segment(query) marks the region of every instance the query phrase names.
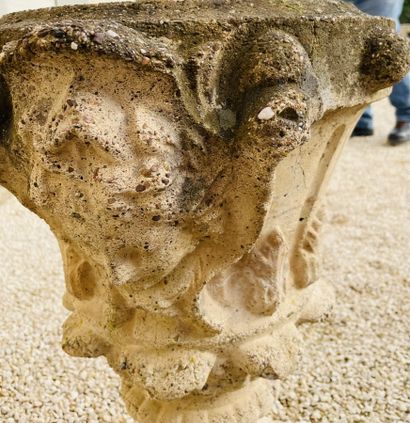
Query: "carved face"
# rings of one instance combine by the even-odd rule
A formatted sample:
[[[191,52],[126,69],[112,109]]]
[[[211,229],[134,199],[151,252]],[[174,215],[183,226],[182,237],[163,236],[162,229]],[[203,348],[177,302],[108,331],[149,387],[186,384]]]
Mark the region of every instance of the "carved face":
[[[157,73],[132,74],[130,70],[119,67],[103,72],[101,68],[108,62],[96,61],[91,65],[79,70],[63,59],[64,69],[39,65],[34,72],[27,70],[31,86],[28,90],[29,99],[21,106],[16,102],[15,115],[21,128],[19,133],[25,145],[31,137],[36,159],[30,175],[29,195],[38,209],[61,239],[105,267],[113,284],[120,285],[129,283],[145,288],[156,284],[174,269],[177,265],[198,243],[192,231],[191,213],[195,202],[201,201],[203,179],[200,174],[193,175],[195,165],[183,149],[189,148],[178,130],[176,119],[180,107],[173,98],[174,88],[166,78]]]
[[[276,153],[271,144],[276,139],[277,123],[267,122],[277,113],[284,147],[291,140],[301,140],[306,132],[297,119],[304,115],[306,107],[299,93],[290,88],[288,96],[273,101],[265,94],[249,109],[242,110],[244,123],[233,142],[198,128],[187,112],[187,94],[183,100],[174,79],[161,72],[126,65],[123,61],[100,58],[73,57],[70,53],[42,53],[19,65],[19,72],[10,72],[8,84],[12,87],[14,138],[11,144],[24,153],[22,159],[28,172],[28,198],[37,213],[47,221],[59,239],[65,262],[67,285],[71,303],[85,298],[99,301],[102,296],[110,307],[134,308],[141,306],[156,313],[158,307],[169,315],[168,307],[179,302],[176,313],[183,319],[190,319],[220,332],[226,324],[235,326],[236,316],[248,313],[252,321],[260,315],[270,315],[276,309],[286,277],[282,275],[286,260],[284,240],[274,227],[267,228],[251,255],[236,263],[255,243],[260,234],[265,217]],[[282,116],[281,110],[292,108],[296,121]],[[272,114],[268,120],[260,117],[261,109],[268,108]],[[207,281],[210,285],[200,296],[201,286]],[[82,306],[70,304],[73,309]]]

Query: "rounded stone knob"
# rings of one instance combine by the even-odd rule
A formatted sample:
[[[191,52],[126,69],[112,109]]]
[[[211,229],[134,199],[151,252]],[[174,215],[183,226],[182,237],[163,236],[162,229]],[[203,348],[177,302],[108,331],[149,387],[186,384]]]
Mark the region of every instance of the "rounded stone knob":
[[[364,77],[366,85],[372,89],[377,90],[391,86],[392,84],[400,81],[405,74],[410,65],[410,50],[408,41],[398,35],[393,31],[387,32],[385,28],[375,28],[372,34],[365,44],[365,51],[362,58],[361,71]]]

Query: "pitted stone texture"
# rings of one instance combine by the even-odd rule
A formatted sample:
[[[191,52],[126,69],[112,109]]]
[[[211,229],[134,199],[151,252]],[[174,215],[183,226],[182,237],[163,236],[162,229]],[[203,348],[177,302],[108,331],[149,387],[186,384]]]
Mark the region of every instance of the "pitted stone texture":
[[[58,239],[63,255],[67,290],[63,302],[72,313],[64,326],[63,349],[72,355],[90,357],[104,355],[123,380],[123,395],[131,414],[142,423],[252,423],[269,410],[273,394],[272,379],[283,378],[296,367],[301,344],[296,324],[317,319],[329,313],[333,298],[332,288],[320,278],[317,250],[323,211],[320,198],[341,148],[365,105],[388,93],[384,89],[400,79],[408,69],[409,54],[406,42],[395,34],[392,22],[366,16],[340,1],[260,1],[253,3],[239,1],[148,1],[126,4],[69,7],[8,15],[0,20],[1,61],[0,66],[0,183],[16,194],[20,201],[47,221]]]

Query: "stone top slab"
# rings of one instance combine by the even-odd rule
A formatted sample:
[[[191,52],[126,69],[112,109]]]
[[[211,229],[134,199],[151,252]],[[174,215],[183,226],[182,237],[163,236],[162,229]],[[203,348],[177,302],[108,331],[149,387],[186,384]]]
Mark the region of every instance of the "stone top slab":
[[[366,17],[363,13],[353,6],[338,0],[257,0],[253,1],[244,0],[155,0],[134,2],[121,2],[93,5],[82,5],[66,6],[55,8],[48,8],[12,13],[2,19],[2,23],[16,24],[30,21],[34,24],[41,22],[54,21],[67,18],[116,21],[131,26],[138,22],[150,21],[175,22],[209,22],[215,19],[221,22],[237,22],[251,20],[269,20],[281,18],[299,18],[322,20],[339,17],[345,17],[347,12],[351,17],[355,16]]]
[[[285,26],[296,31],[301,27],[312,27],[325,26],[336,21],[340,29],[354,25],[362,31],[367,27],[375,25],[394,28],[394,22],[386,19],[371,17],[364,14],[351,5],[340,0],[257,0],[253,2],[240,0],[188,0],[184,1],[167,0],[124,2],[95,5],[80,5],[49,8],[13,13],[0,18],[0,46],[11,40],[19,37],[37,27],[57,27],[63,25],[81,25],[85,28],[95,28],[116,30],[119,26],[136,29],[152,36],[163,36],[173,39],[184,35],[184,39],[190,38],[207,37],[229,31],[240,26],[250,26],[255,30],[264,28]],[[100,50],[109,50],[109,40],[99,39]]]
[[[407,48],[404,41],[398,43],[393,21],[364,14],[351,5],[340,0],[257,0],[253,2],[240,0],[189,0],[185,1],[153,0],[133,3],[124,2],[94,5],[80,5],[34,10],[9,14],[0,19],[0,45],[3,49],[2,61],[4,66],[10,59],[41,51],[50,50],[54,51],[71,50],[82,52],[92,51],[121,58],[139,65],[170,73],[177,67],[187,65],[193,68],[201,61],[198,57],[213,50],[216,62],[219,56],[216,51],[224,52],[224,61],[228,57],[233,67],[249,54],[249,46],[258,45],[268,56],[273,54],[274,47],[269,47],[269,37],[263,41],[260,35],[269,31],[277,30],[295,37],[309,56],[315,69],[328,76],[326,84],[336,87],[332,82],[350,73],[351,87],[362,86],[363,72],[372,85],[371,80],[377,80],[372,70],[378,68],[377,58],[381,59],[386,77],[381,84],[376,81],[373,92],[389,86],[404,74],[408,64],[403,53]],[[368,56],[372,69],[367,68],[363,60]],[[346,59],[346,50],[350,56]]]

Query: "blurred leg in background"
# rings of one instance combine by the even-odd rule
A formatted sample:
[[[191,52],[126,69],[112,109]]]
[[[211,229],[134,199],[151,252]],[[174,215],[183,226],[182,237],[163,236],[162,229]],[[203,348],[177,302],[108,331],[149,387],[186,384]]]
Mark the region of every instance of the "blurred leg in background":
[[[397,145],[410,140],[410,73],[394,86],[389,100],[396,110],[396,126],[389,135],[388,140],[389,144],[393,145]],[[399,19],[403,8],[403,4],[404,0],[354,0],[353,3],[362,11],[371,15],[388,17],[395,20],[397,31],[399,31],[400,27]],[[373,120],[373,115],[370,106],[364,113],[360,119],[353,133],[353,136],[365,136],[372,135],[374,131]]]

